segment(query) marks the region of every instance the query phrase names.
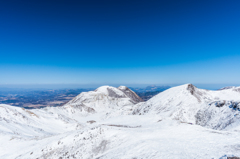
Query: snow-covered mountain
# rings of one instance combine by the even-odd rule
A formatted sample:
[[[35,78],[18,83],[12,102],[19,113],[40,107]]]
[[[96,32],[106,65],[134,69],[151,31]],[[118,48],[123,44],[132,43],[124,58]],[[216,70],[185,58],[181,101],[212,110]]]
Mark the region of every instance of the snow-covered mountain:
[[[116,114],[126,114],[131,113],[135,105],[136,104],[143,101],[137,94],[128,88],[124,86],[121,86],[117,88],[109,86],[104,86],[100,87],[94,91],[84,92],[80,94],[63,106],[64,110],[73,109],[78,109],[75,111],[76,110],[71,110],[71,112],[77,113],[81,112],[86,115],[93,114],[104,114],[108,116],[111,115]],[[80,111],[78,110],[81,109]]]
[[[143,101],[140,97],[128,88],[124,86],[121,86],[118,88],[113,87],[109,86],[103,86],[101,87],[100,87],[94,91],[86,92],[84,92],[80,94],[66,104],[66,105],[77,106],[80,104],[81,106],[83,105],[87,107],[91,107],[95,112],[96,110],[100,111],[104,108],[106,109],[111,108],[109,109],[114,109],[125,106],[133,105],[135,104]]]
[[[145,102],[131,90],[124,86],[116,87],[104,86],[100,87],[94,91],[86,92],[80,94],[65,105],[61,107],[49,107],[41,109],[35,109],[29,110],[7,105],[0,104],[0,158],[16,158],[21,159],[36,158],[40,159],[49,158],[55,159],[76,158],[85,159],[89,158],[102,159],[123,158],[121,159],[156,158],[180,158],[189,159],[196,158],[200,159],[225,157],[230,156],[240,156],[240,124],[238,115],[240,111],[240,92],[238,87],[214,91],[199,89],[190,84],[180,86],[171,88],[157,95]]]
[[[66,127],[70,127],[75,130],[74,126],[77,127],[84,124],[78,121],[84,117],[86,119],[88,118],[85,116],[93,115],[91,116],[94,120],[98,120],[101,118],[105,118],[113,114],[117,115],[122,114],[130,114],[135,104],[140,102],[143,100],[127,87],[121,86],[118,88],[107,86],[102,86],[94,91],[86,92],[81,93],[62,107],[47,107],[43,109],[32,109],[30,110],[22,108],[5,105],[0,105],[0,120],[3,121],[0,125],[2,132],[6,133],[26,135],[26,136],[30,135],[31,136],[37,135],[38,136],[48,134],[52,134],[56,133],[60,131],[59,129],[66,130],[72,130]],[[17,131],[20,127],[21,131]]]
[[[232,88],[215,91],[206,90],[197,88],[191,84],[187,84],[176,87],[171,88],[157,95],[144,103],[140,103],[135,107],[137,107],[133,112],[133,114],[141,115],[148,114],[156,114],[164,119],[169,118],[183,122],[197,124],[208,127],[216,129],[224,129],[228,127],[232,127],[234,125],[240,125],[239,121],[240,117],[239,115],[240,105],[240,96],[239,87],[234,87]],[[222,102],[221,106],[218,105]]]

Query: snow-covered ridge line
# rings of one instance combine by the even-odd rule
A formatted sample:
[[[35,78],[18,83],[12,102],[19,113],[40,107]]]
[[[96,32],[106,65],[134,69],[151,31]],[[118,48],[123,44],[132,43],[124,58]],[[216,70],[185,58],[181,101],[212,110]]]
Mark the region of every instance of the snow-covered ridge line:
[[[232,87],[232,88],[215,91],[200,89],[191,84],[183,85],[171,88],[157,95],[146,102],[137,104],[136,108],[133,112],[134,116],[135,115],[155,114],[160,116],[164,119],[169,118],[183,122],[192,123],[216,129],[222,129],[240,126],[238,113],[238,105],[235,104],[240,102],[240,92],[238,92],[239,87]],[[224,107],[219,107],[214,104],[210,104],[218,101],[227,101]],[[235,103],[232,110],[229,103]]]
[[[117,88],[106,86],[100,87],[94,91],[86,92],[82,93],[62,107],[48,107],[40,109],[27,110],[17,107],[0,104],[0,144],[0,158],[12,159],[39,158],[39,159],[48,158],[52,159],[57,158],[99,158],[103,159],[120,158],[128,159],[137,158],[149,158],[153,159],[164,158],[184,158],[188,159],[195,158],[203,159],[208,158],[219,158],[223,156],[240,156],[239,146],[240,134],[240,92],[236,91],[236,87],[219,91],[212,91],[200,89],[191,84],[187,84],[171,88],[155,96],[146,102],[142,102],[141,98],[137,96],[134,92],[125,86],[121,86]]]

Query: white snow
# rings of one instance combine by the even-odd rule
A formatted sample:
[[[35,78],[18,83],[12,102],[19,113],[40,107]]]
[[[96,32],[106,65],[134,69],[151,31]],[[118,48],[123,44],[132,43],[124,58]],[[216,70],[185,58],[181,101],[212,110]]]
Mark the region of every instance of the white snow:
[[[136,103],[139,98],[136,94],[124,86],[117,88],[106,86],[101,87],[94,91],[82,93],[62,107],[50,107],[42,109],[36,109],[28,110],[8,105],[0,104],[0,158],[36,159],[47,158],[53,159],[66,158],[79,158],[85,159],[89,158],[108,159],[137,159],[141,158],[164,159],[206,159],[219,158],[225,156],[240,156],[240,125],[238,115],[238,110],[231,108],[231,103],[240,101],[240,93],[234,88],[226,89],[218,91],[211,91],[199,89],[191,85],[187,84],[181,86],[175,87],[165,91],[157,95],[148,101]]]
[[[207,90],[199,89],[194,86],[190,84],[185,84],[187,85],[183,85],[171,88],[155,96],[146,102],[137,104],[136,108],[133,112],[133,114],[141,115],[148,114],[157,114],[164,119],[169,118],[182,121],[180,122],[192,123],[194,124],[198,122],[199,125],[202,125],[198,119],[197,114],[204,111],[202,118],[204,118],[204,114],[214,114],[214,112],[218,112],[215,118],[215,125],[208,126],[215,129],[218,124],[227,124],[231,119],[224,121],[220,119],[230,115],[235,118],[238,118],[238,116],[233,116],[239,113],[239,111],[230,109],[226,105],[222,107],[217,107],[214,105],[208,105],[218,101],[231,101],[240,102],[240,92],[235,91],[235,89],[226,89],[219,91],[211,91]],[[222,113],[224,109],[229,113]],[[222,130],[226,127],[221,127]]]

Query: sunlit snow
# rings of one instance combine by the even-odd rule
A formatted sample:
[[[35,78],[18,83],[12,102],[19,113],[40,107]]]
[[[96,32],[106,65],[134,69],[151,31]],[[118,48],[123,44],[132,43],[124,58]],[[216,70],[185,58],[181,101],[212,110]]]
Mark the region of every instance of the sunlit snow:
[[[199,89],[190,84],[171,88],[155,96],[146,102],[144,102],[132,91],[123,85],[118,88],[107,86],[103,86],[93,91],[82,93],[62,107],[49,107],[41,109],[33,109],[29,110],[17,107],[0,104],[0,158],[38,159],[45,158],[52,159],[77,158],[88,159],[86,158],[107,159],[140,159],[144,158],[159,159],[194,159],[212,159],[227,158],[227,156],[240,156],[240,92],[238,87],[214,91]]]

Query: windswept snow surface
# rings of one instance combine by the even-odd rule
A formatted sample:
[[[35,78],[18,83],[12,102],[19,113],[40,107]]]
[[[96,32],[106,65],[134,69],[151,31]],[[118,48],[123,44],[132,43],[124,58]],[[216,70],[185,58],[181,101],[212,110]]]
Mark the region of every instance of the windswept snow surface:
[[[190,84],[184,85],[172,88],[161,93],[146,102],[142,102],[141,98],[128,88],[124,86],[117,88],[106,86],[101,87],[94,91],[82,93],[62,107],[53,107],[29,110],[7,105],[0,104],[0,158],[7,159],[11,159],[15,158],[22,159],[43,159],[47,158],[54,159],[74,158],[87,159],[143,159],[147,158],[156,159],[194,159],[192,158],[202,159],[223,158],[229,156],[240,156],[240,125],[238,117],[240,96],[240,92],[236,91],[238,88],[225,89],[220,91],[211,91],[199,89]]]

